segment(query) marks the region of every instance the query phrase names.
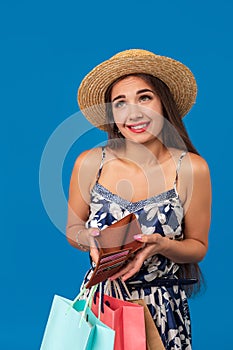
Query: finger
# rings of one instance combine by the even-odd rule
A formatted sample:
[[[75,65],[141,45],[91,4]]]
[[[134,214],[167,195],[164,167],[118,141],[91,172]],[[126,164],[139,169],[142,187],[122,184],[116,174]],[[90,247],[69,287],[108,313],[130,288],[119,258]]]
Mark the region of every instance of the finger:
[[[89,235],[95,237],[99,236],[100,234],[100,230],[96,228],[92,228],[94,229],[89,229]]]
[[[124,281],[130,277],[132,276],[139,271],[142,265],[143,261],[144,260],[140,257],[135,257],[131,262],[127,264],[125,268],[122,269],[112,276],[111,276],[110,280],[112,280],[121,277]]]
[[[144,234],[140,234],[134,235],[134,239],[137,240],[141,242],[148,243],[157,243],[160,237],[161,239],[161,236],[162,235],[154,233],[156,234],[147,234],[149,235]]]
[[[122,276],[122,280],[123,282],[130,278],[134,275],[135,275],[136,272],[138,272],[138,270],[134,271],[135,270],[130,270],[130,271]]]
[[[99,257],[99,253],[97,248],[95,248],[91,247],[90,250],[90,254],[93,262],[96,263],[98,262]]]
[[[93,236],[89,236],[89,240],[88,238],[89,242],[90,248],[97,248],[96,243],[96,242]]]
[[[116,273],[110,277],[110,280],[114,280],[122,276],[127,273],[130,269],[129,263],[126,267],[120,270]]]
[[[132,267],[134,268],[129,269],[127,272],[122,275],[122,280],[125,281],[137,273],[140,269],[142,265],[142,264],[138,262]]]

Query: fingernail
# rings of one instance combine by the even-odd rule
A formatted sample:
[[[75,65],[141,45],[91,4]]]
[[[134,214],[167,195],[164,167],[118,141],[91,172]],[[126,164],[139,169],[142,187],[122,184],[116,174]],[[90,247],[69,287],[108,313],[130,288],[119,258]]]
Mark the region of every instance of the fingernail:
[[[93,231],[92,230],[92,235],[95,236],[99,236],[99,231],[97,230]]]
[[[139,234],[133,236],[135,240],[141,240],[142,238],[143,237]]]

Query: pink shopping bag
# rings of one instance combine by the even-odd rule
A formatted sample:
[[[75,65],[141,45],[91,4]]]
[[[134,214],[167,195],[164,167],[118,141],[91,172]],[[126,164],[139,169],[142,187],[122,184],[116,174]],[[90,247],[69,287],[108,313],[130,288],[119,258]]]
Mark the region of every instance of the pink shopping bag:
[[[92,311],[97,317],[100,311],[100,320],[106,325],[111,328],[115,331],[115,335],[114,350],[146,350],[146,336],[145,325],[144,308],[143,306],[126,301],[115,298],[104,294],[102,304],[102,310],[99,310],[99,295],[98,293],[92,304]]]

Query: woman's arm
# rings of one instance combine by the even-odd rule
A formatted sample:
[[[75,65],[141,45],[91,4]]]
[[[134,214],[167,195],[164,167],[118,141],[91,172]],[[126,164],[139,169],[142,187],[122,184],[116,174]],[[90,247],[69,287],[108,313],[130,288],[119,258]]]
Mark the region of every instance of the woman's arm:
[[[185,206],[184,227],[184,241],[177,241],[168,239],[164,240],[163,246],[160,253],[177,263],[192,263],[201,261],[205,257],[208,247],[208,235],[210,226],[211,214],[211,185],[209,169],[207,164],[204,159],[197,155],[191,154],[190,156],[192,168],[192,176],[188,188],[188,194]]]
[[[76,160],[71,177],[69,190],[68,209],[68,213],[66,231],[67,238],[70,244],[75,247],[82,250],[89,250],[90,246],[94,246],[93,236],[99,235],[99,229],[86,229],[85,224],[88,218],[89,213],[90,195],[90,190],[95,179],[98,168],[98,164],[100,161],[99,149],[83,152]]]

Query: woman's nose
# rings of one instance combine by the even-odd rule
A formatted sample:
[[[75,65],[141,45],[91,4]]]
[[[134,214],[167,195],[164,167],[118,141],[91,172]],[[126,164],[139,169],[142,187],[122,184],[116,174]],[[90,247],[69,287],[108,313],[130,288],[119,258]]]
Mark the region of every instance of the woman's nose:
[[[129,111],[128,116],[130,120],[137,120],[142,118],[143,116],[143,114],[139,107],[136,105],[130,105],[129,107]]]

